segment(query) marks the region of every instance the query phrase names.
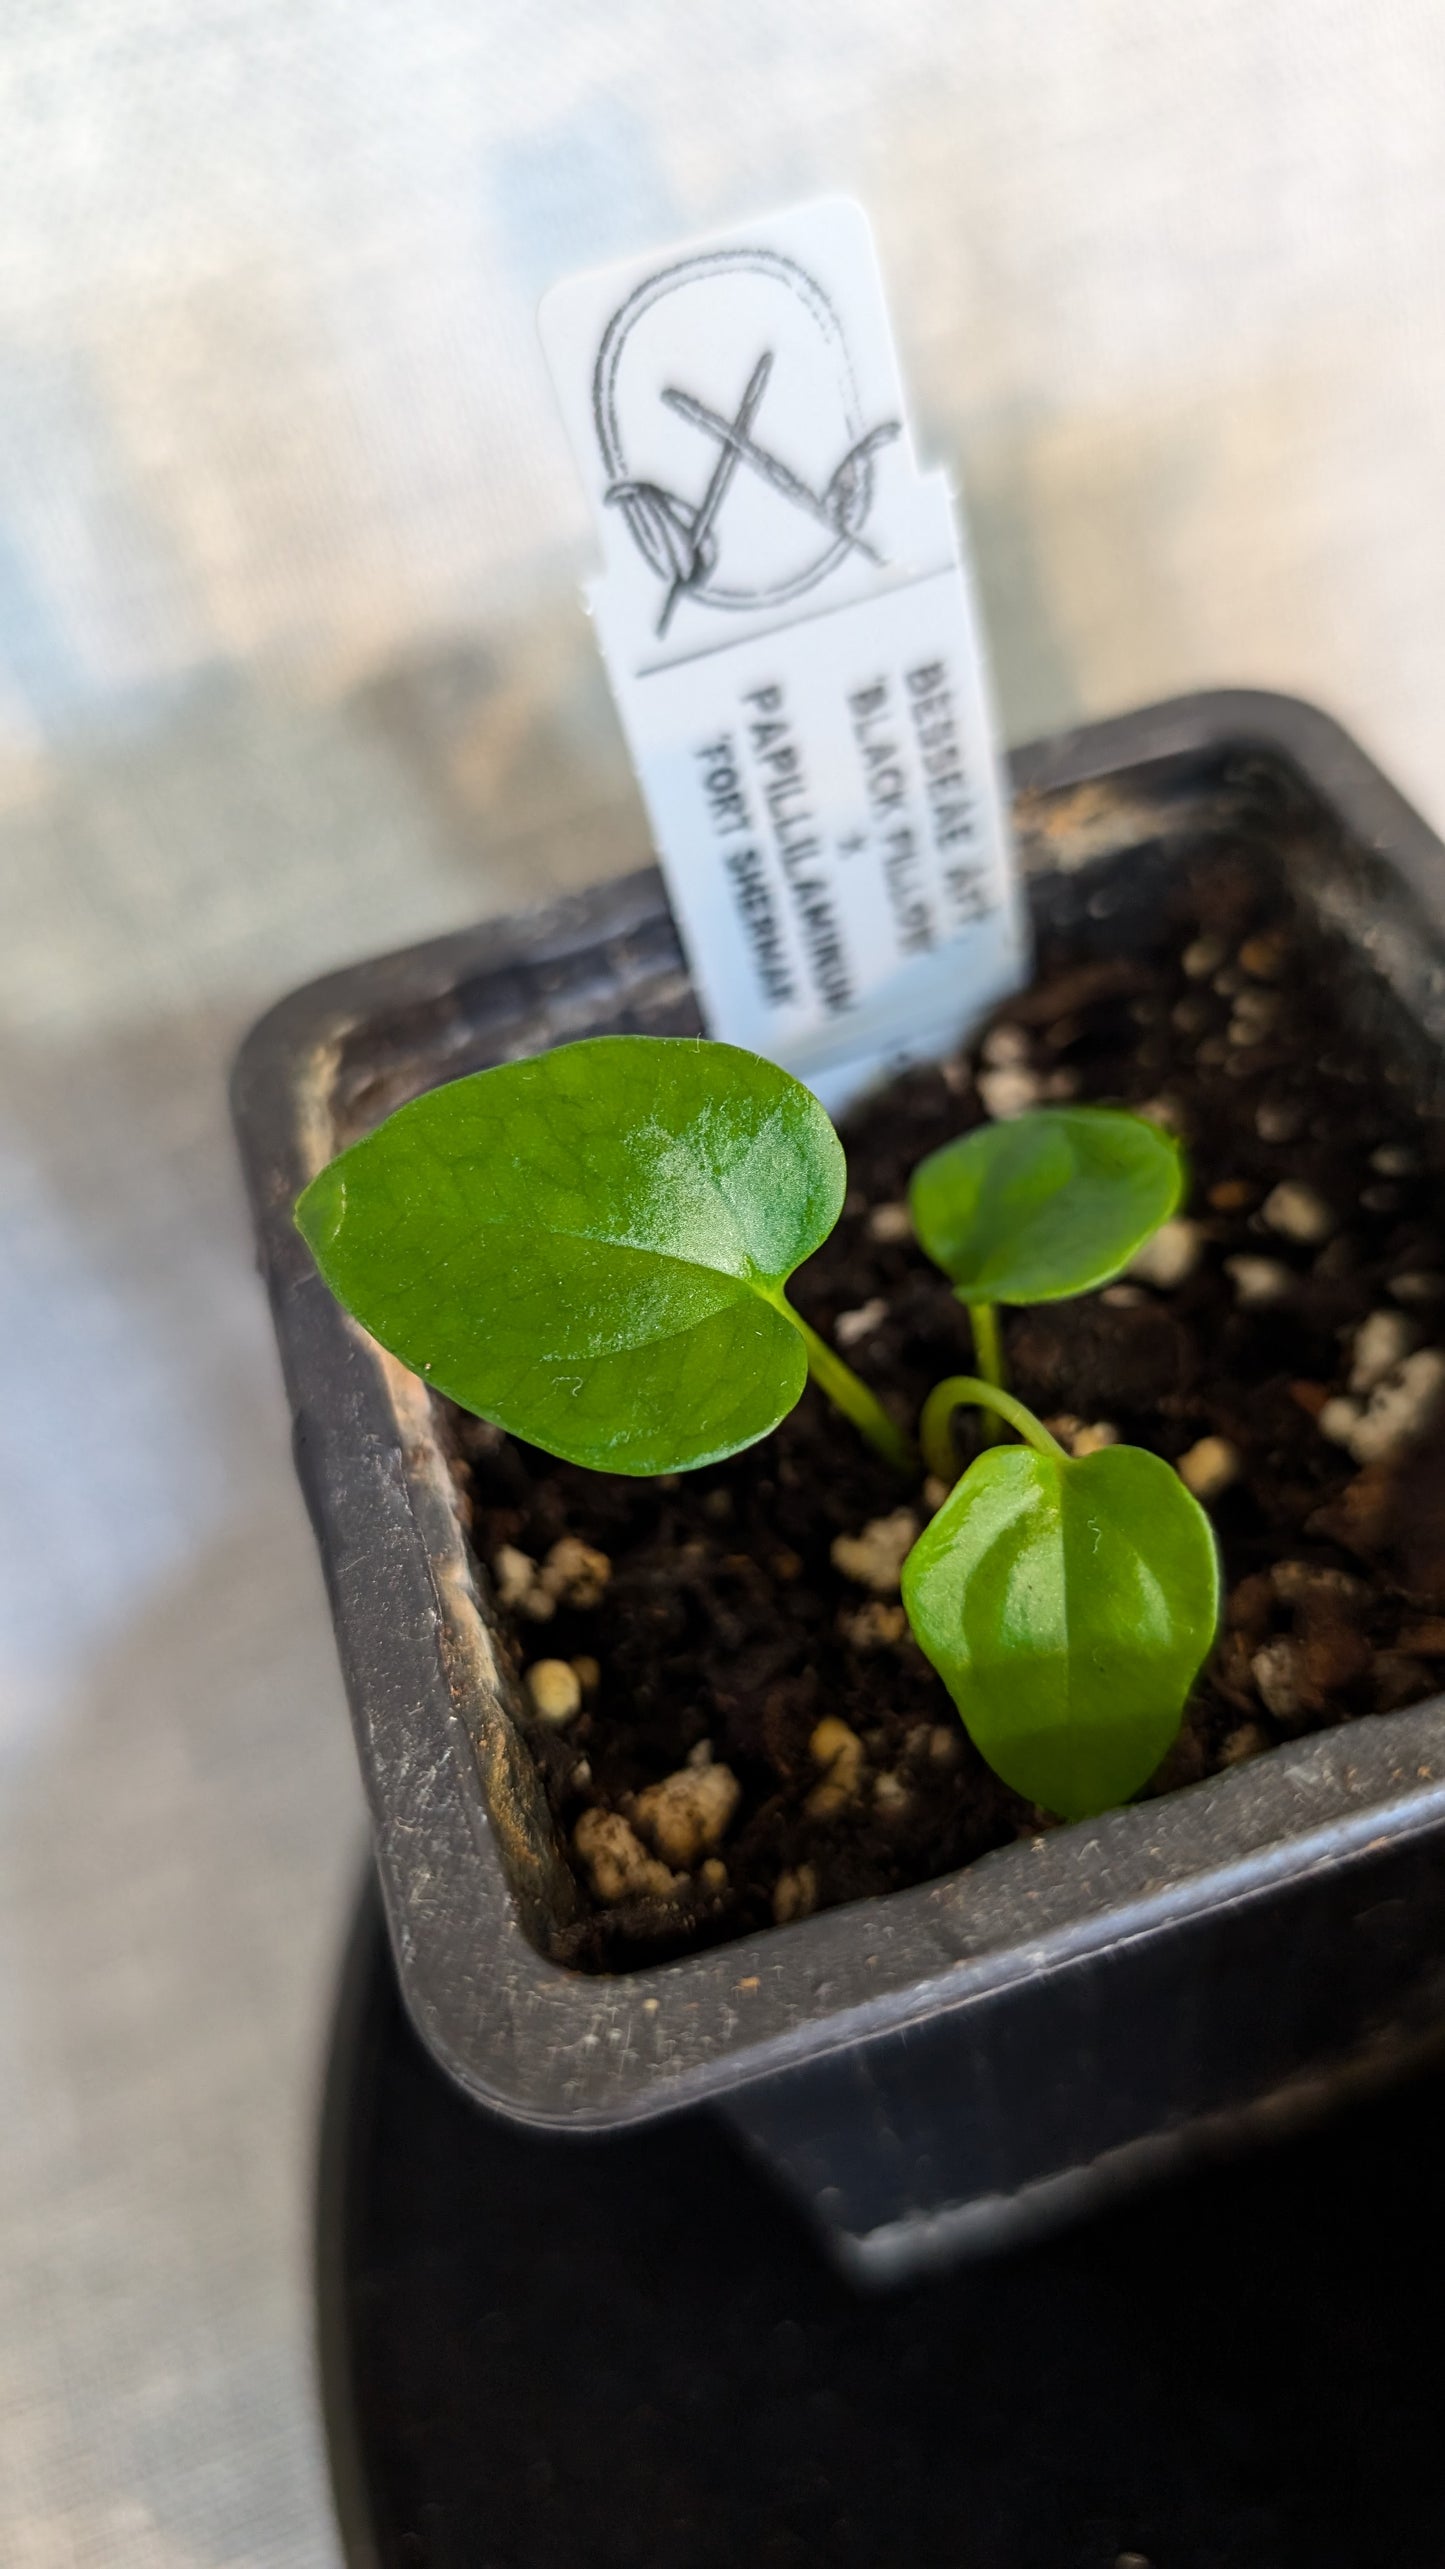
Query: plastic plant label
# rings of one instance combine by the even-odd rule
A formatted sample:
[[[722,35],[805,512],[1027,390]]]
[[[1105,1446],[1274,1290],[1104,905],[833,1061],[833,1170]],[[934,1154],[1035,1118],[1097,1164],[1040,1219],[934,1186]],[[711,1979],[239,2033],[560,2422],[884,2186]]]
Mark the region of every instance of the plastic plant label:
[[[599,529],[604,569],[587,592],[706,1020],[712,1034],[770,1057],[810,1084],[832,1111],[894,1068],[948,1051],[985,1009],[1024,977],[1025,941],[979,627],[946,475],[917,467],[871,231],[857,204],[833,198],[564,282],[542,304],[542,337]]]

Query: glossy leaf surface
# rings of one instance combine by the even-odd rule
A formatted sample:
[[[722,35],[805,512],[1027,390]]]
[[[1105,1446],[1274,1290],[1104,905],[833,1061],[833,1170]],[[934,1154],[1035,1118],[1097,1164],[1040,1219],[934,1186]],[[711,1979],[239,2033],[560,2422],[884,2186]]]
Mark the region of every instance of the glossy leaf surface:
[[[1014,1790],[1066,1818],[1082,1818],[1127,1799],[1147,1781],[1175,1737],[1187,1694],[1213,1639],[1219,1608],[1219,1573],[1213,1534],[1205,1514],[1168,1464],[1143,1450],[1120,1445],[1077,1460],[1018,1446],[991,1449],[976,1460],[919,1538],[903,1567],[902,1593],[915,1637],[944,1680],[980,1753]]]
[[[568,1460],[640,1476],[726,1457],[768,1433],[796,1403],[807,1375],[805,1342],[781,1298],[785,1279],[829,1234],[841,1208],[846,1178],[841,1144],[813,1094],[777,1066],[731,1046],[697,1040],[620,1036],[589,1039],[456,1081],[407,1105],[324,1169],[300,1198],[296,1218],[336,1296],[385,1346],[459,1404]]]
[[[977,1304],[1042,1302],[1082,1293],[1113,1278],[1176,1207],[1184,1190],[1184,1160],[1177,1141],[1143,1118],[1110,1108],[1051,1108],[979,1128],[931,1153],[914,1172],[909,1198],[917,1236],[929,1256],[949,1275],[962,1301]]]

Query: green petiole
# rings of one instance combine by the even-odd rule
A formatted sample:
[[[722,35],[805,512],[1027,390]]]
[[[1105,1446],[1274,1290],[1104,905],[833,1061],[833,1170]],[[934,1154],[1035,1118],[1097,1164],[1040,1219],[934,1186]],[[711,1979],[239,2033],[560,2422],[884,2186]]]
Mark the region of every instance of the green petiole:
[[[920,1436],[925,1462],[932,1473],[951,1483],[958,1477],[950,1425],[954,1411],[961,1406],[977,1406],[991,1412],[1014,1428],[1020,1437],[1040,1453],[1067,1460],[1061,1445],[1024,1404],[999,1385],[968,1375],[947,1378],[929,1394],[921,1416]]]
[[[967,1305],[979,1372],[984,1381],[1001,1388],[1006,1388],[1007,1378],[997,1306],[990,1302],[971,1302]]]
[[[813,1330],[787,1301],[779,1301],[804,1339],[810,1375],[833,1403],[888,1462],[903,1472],[915,1470],[918,1454],[871,1391],[835,1351]]]
[[[1006,1387],[1007,1378],[997,1304],[980,1301],[967,1304],[979,1372],[984,1381],[1001,1389]],[[999,1428],[991,1417],[984,1427],[983,1443],[989,1445],[999,1441]]]

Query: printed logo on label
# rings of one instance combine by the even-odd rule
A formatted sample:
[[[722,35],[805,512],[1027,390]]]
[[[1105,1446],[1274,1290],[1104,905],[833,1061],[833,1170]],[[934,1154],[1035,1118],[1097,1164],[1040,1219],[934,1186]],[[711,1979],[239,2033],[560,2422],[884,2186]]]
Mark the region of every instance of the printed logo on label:
[[[566,283],[543,305],[543,337],[596,516],[605,570],[588,594],[710,1030],[784,1061],[837,1106],[892,1066],[942,1052],[1022,971],[1021,931],[979,640],[945,477],[917,467],[870,233],[858,207],[831,199],[734,234]]]
[[[666,588],[655,629],[664,634],[682,597],[718,611],[785,605],[820,584],[852,551],[881,566],[883,558],[865,532],[875,496],[875,455],[902,434],[898,417],[862,427],[857,390],[838,318],[821,286],[794,261],[769,250],[747,247],[695,256],[644,280],[609,324],[599,353],[593,388],[594,422],[609,480],[604,499],[621,510],[633,541]],[[747,326],[776,343],[761,346],[731,418],[678,382],[663,385],[660,401],[705,444],[707,480],[695,498],[631,473],[628,424],[633,399],[644,412],[653,395],[649,368],[627,359],[649,317],[664,329],[677,319],[677,298],[699,307],[688,319],[705,329],[710,313],[725,331],[738,308],[727,288],[740,276],[750,281]],[[818,358],[831,381],[815,412],[820,424],[835,416],[840,458],[817,487],[769,439],[768,423],[760,418],[780,358],[787,369]],[[762,505],[740,505],[750,479],[761,487]],[[730,509],[728,497],[741,474],[744,490]]]

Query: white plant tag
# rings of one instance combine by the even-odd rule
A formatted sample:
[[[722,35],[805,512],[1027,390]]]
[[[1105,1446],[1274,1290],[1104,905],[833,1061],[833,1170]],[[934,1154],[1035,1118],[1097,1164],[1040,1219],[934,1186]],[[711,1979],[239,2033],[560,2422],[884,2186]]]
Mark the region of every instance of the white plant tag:
[[[870,228],[856,203],[833,198],[561,283],[542,303],[542,338],[598,524],[605,568],[587,592],[709,1031],[771,1057],[808,1082],[834,1112],[891,1070],[950,1050],[980,1013],[1023,978],[1025,936],[978,624],[945,473],[918,471]]]

